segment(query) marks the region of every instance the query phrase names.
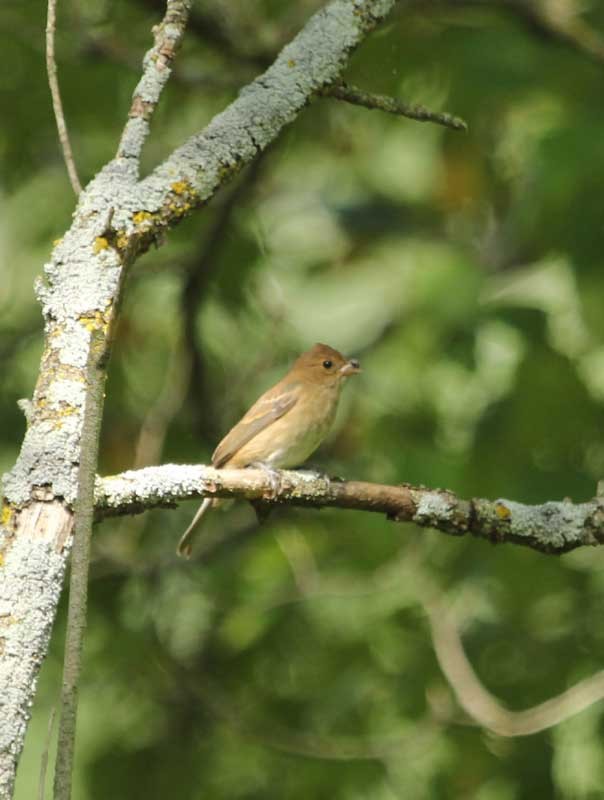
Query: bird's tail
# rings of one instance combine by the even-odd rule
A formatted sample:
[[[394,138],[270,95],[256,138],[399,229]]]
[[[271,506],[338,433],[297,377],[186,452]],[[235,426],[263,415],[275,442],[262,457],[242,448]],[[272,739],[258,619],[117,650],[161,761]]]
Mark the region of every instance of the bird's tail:
[[[204,516],[208,510],[217,504],[216,500],[209,498],[205,498],[198,509],[191,523],[182,536],[178,544],[176,553],[180,556],[189,559],[191,554],[193,535],[201,523]]]

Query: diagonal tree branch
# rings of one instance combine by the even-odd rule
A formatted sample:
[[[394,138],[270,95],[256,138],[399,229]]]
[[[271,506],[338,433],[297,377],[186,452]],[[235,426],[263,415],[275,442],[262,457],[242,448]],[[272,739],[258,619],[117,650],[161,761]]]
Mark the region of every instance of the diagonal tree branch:
[[[216,469],[206,466],[164,465],[125,472],[119,475],[97,479],[96,494],[97,518],[121,514],[139,513],[149,508],[173,506],[180,501],[196,497],[227,497],[317,508],[330,507],[382,513],[396,522],[410,522],[457,536],[468,534],[496,543],[505,542],[520,544],[545,553],[561,554],[581,546],[604,544],[604,500],[599,497],[585,503],[551,502],[532,506],[503,499],[491,500],[476,498],[465,500],[448,491],[407,485],[386,485],[357,481],[332,480],[316,473],[299,471],[279,471],[280,487],[275,495],[270,478],[262,469]]]
[[[96,436],[83,437],[92,417],[101,418],[103,399],[87,370],[105,372],[126,273],[138,256],[193,209],[200,207],[233,175],[277,137],[285,125],[291,123],[320,87],[337,79],[355,46],[390,12],[396,0],[334,0],[311,19],[266,73],[244,89],[238,98],[203,131],[190,139],[148,178],[137,184],[138,156],[149,124],[144,115],[132,118],[129,133],[122,138],[121,156],[106,165],[80,196],[72,225],[55,247],[36,290],[45,320],[45,345],[22,448],[15,466],[3,479],[4,496],[0,524],[0,800],[11,797],[39,670],[47,649],[73,535],[73,507],[81,486],[78,477],[86,448],[92,464],[96,462]],[[168,10],[189,5],[185,0],[168,0]]]
[[[166,226],[173,225],[206,202],[220,186],[240,171],[243,166],[270,144],[284,127],[290,123],[320,89],[338,78],[352,51],[391,10],[396,0],[335,0],[313,16],[302,30],[281,52],[271,67],[262,75],[242,90],[238,98],[223,112],[214,118],[205,130],[191,137],[148,177],[139,184],[139,193],[145,196],[145,205],[132,196],[129,206],[135,213],[141,208],[145,210],[144,231],[147,240],[156,238]],[[128,231],[131,227],[130,220],[122,218]]]

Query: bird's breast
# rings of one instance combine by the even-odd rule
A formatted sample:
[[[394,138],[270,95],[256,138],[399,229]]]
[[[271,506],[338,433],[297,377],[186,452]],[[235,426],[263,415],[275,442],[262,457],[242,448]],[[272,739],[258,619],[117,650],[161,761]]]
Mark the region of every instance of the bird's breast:
[[[337,408],[339,392],[333,388],[313,387],[303,392],[293,408],[287,413],[258,434],[237,453],[236,460],[240,466],[257,462],[261,462],[277,468],[288,468],[302,465],[319,446],[327,434],[333,422]]]

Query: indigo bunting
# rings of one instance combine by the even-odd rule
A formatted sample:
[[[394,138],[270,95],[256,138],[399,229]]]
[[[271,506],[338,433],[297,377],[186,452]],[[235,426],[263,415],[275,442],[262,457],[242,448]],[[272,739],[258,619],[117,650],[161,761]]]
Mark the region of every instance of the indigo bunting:
[[[256,465],[268,468],[288,468],[301,465],[318,447],[328,432],[334,419],[341,390],[346,379],[361,370],[357,359],[348,360],[336,350],[324,344],[318,343],[297,358],[289,372],[275,385],[264,393],[221,441],[212,455],[212,465],[217,468],[240,468]],[[193,534],[207,511],[218,504],[220,500],[205,498],[190,525],[181,538],[177,550],[178,555],[190,557]]]

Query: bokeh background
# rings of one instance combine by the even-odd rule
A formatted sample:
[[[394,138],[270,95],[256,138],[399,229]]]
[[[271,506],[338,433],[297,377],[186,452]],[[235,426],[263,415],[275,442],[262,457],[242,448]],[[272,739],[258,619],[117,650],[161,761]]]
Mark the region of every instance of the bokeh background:
[[[110,369],[102,438],[102,473],[161,462],[206,462],[219,438],[301,350],[321,340],[362,359],[364,373],[347,386],[335,431],[314,461],[330,474],[382,482],[409,482],[450,488],[464,496],[506,497],[526,502],[591,498],[604,471],[604,227],[602,213],[604,189],[604,6],[595,0],[444,2],[406,3],[356,52],[344,77],[363,88],[462,115],[470,125],[467,135],[323,99],[316,100],[259,161],[134,266]],[[436,658],[425,604],[435,600],[454,610],[468,655],[482,683],[510,709],[526,709],[604,667],[604,550],[581,550],[560,558],[390,523],[380,516],[342,511],[280,510],[259,529],[250,508],[239,503],[211,517],[197,559],[183,564],[173,550],[196,505],[100,524],[94,536],[89,618],[79,721],[75,798],[321,800],[598,798],[604,796],[603,705],[598,703],[554,728],[526,738],[502,738],[473,723],[459,706]],[[32,286],[53,244],[69,224],[74,200],[59,153],[44,69],[45,3],[4,1],[0,6],[0,41],[6,67],[0,74],[0,267],[0,468],[12,466],[25,426],[15,401],[31,395],[41,350],[42,325]],[[234,98],[321,3],[231,0],[197,1],[193,22],[145,150],[148,170]],[[62,91],[79,171],[86,181],[113,155],[151,29],[161,16],[160,0],[62,0],[57,43]],[[59,694],[65,614],[63,602],[42,674],[18,779],[17,800],[35,797],[52,707]]]

